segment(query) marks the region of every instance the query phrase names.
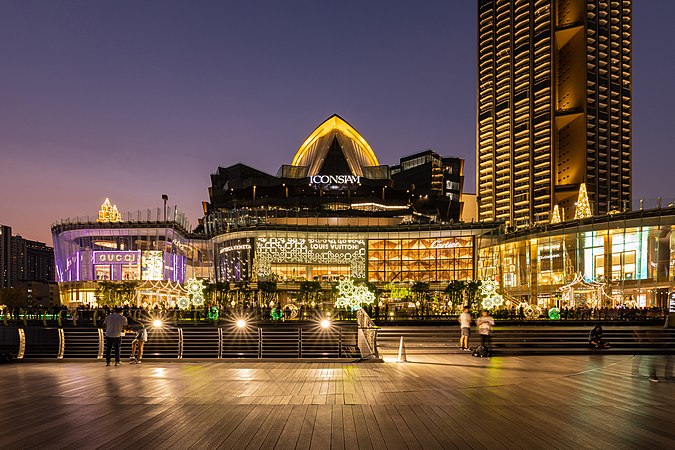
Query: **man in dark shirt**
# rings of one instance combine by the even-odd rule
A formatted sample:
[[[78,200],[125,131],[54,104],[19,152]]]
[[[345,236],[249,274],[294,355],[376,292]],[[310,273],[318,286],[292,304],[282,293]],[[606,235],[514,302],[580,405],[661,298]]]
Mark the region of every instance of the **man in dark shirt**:
[[[116,307],[113,313],[107,316],[104,321],[103,325],[105,329],[106,351],[106,366],[110,366],[111,358],[111,351],[114,346],[115,352],[115,366],[120,365],[120,349],[123,330],[128,326],[128,319],[122,315],[122,309]]]

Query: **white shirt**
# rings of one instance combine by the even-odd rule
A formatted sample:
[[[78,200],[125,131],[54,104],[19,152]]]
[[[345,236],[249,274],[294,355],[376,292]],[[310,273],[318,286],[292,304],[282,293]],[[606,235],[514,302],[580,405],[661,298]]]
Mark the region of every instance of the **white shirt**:
[[[471,324],[471,315],[467,312],[463,312],[459,317],[460,324],[461,328],[470,328]]]

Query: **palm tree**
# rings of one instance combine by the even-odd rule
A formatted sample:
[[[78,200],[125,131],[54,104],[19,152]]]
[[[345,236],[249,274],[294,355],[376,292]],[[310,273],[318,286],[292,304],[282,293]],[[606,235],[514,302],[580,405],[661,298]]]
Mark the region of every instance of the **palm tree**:
[[[479,281],[472,280],[467,283],[466,287],[467,301],[469,308],[473,307],[475,305],[480,287],[482,283]]]
[[[272,301],[276,302],[278,294],[278,287],[276,281],[259,281],[258,284],[258,289],[260,293],[261,300],[264,304],[268,304]]]
[[[452,280],[446,287],[444,291],[448,296],[451,303],[456,307],[462,305],[463,299],[463,294],[467,287],[467,282],[458,280]]]
[[[300,283],[299,289],[305,303],[309,303],[318,299],[322,289],[321,283],[317,281],[312,281],[308,280]]]

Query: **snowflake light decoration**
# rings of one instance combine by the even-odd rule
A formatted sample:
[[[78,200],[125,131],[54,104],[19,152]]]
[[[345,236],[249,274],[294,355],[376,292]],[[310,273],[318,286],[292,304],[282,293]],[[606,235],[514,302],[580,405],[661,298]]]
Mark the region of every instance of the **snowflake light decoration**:
[[[481,299],[481,304],[483,309],[493,309],[498,307],[502,305],[504,300],[502,296],[497,293],[498,284],[493,280],[483,280],[480,285],[479,292]]]
[[[188,278],[186,287],[188,292],[191,296],[191,303],[195,306],[203,306],[205,302],[203,291],[205,287],[204,284],[204,280],[200,280],[195,278]]]
[[[360,309],[362,304],[373,304],[375,301],[375,295],[367,289],[367,287],[363,285],[355,285],[352,280],[345,280],[339,282],[337,286],[338,294],[335,303],[335,308],[350,308],[354,311]]]
[[[178,298],[176,303],[179,308],[182,309],[188,309],[190,306],[190,300],[186,297],[183,296]]]

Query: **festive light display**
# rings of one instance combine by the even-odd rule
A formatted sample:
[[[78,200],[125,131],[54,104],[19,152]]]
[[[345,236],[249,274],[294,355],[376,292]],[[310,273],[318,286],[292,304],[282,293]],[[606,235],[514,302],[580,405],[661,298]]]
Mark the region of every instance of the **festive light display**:
[[[204,287],[204,280],[200,280],[195,278],[191,278],[187,280],[186,286],[188,292],[191,296],[191,304],[198,307],[204,305],[205,299],[203,293]]]
[[[335,303],[335,307],[340,308],[350,308],[354,311],[360,309],[362,304],[373,304],[375,301],[375,295],[367,289],[367,287],[363,285],[355,285],[352,280],[345,280],[339,282],[337,286],[338,294]]]
[[[561,219],[559,207],[560,206],[556,205],[554,207],[552,216],[550,222],[552,224],[556,224],[561,222]]]
[[[580,187],[576,208],[574,220],[581,219],[592,217],[592,212],[588,198],[586,187],[585,183],[582,183]]]
[[[191,303],[190,302],[189,298],[185,297],[186,296],[182,296],[178,298],[176,303],[179,308],[182,309],[187,309],[189,308]]]
[[[521,302],[518,306],[518,308],[523,310],[523,313],[526,319],[534,319],[540,316],[542,312],[541,308],[535,305],[531,305],[525,302]]]
[[[493,309],[498,307],[503,304],[503,297],[499,294],[497,292],[498,285],[496,281],[487,279],[489,280],[483,280],[479,288],[479,293],[481,300],[481,305],[483,309]]]
[[[121,215],[118,210],[116,206],[111,204],[107,197],[105,201],[101,206],[99,213],[98,222],[121,222],[122,220]]]
[[[284,309],[288,309],[290,313],[290,318],[293,319],[297,318],[299,312],[299,308],[296,305],[292,304],[287,304],[282,308]]]
[[[571,282],[559,288],[562,294],[563,305],[577,306],[600,307],[605,300],[613,301],[614,299],[605,292],[606,283],[592,281],[588,279],[581,273],[577,273]],[[583,297],[583,304],[579,304],[578,299]]]
[[[549,309],[548,314],[549,319],[554,320],[560,320],[560,309],[556,307],[552,307],[554,308]]]

